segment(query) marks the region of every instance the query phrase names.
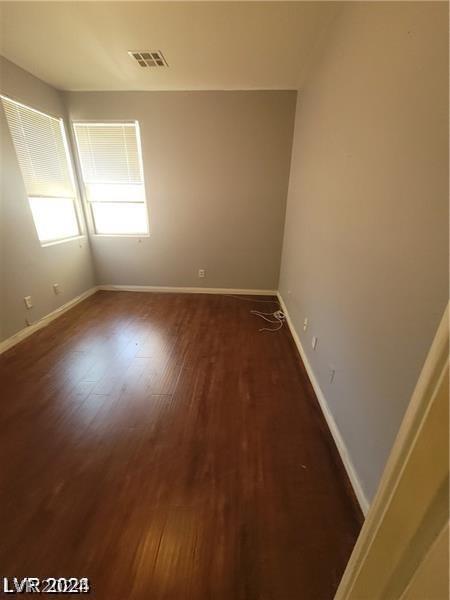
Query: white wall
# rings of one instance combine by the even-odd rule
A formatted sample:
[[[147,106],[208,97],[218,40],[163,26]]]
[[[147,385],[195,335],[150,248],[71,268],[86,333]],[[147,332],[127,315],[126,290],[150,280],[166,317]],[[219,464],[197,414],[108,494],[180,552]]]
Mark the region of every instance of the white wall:
[[[88,240],[85,238],[42,248],[36,233],[21,174],[3,110],[0,110],[1,159],[0,236],[0,340],[7,338],[25,327],[25,318],[36,321],[93,286],[94,278]],[[63,100],[59,92],[0,56],[0,92],[44,112],[65,117],[65,110]],[[26,309],[22,298],[32,295],[34,307],[30,311]],[[60,283],[62,294],[55,296],[52,287],[53,283]]]
[[[298,99],[280,283],[280,289],[310,362],[342,436],[367,497],[372,499],[381,473],[420,370],[448,298],[448,4],[427,2],[359,2],[346,5],[330,30],[325,50]],[[329,383],[330,367],[337,369],[334,384]],[[311,347],[311,336],[320,338],[315,352]],[[304,317],[309,317],[309,328],[305,334],[302,327]]]
[[[139,239],[134,238],[92,237],[92,248],[100,284],[221,287],[228,288],[276,289],[278,281],[295,109],[296,92],[288,91],[232,92],[74,92],[65,94],[71,120],[138,120],[140,125],[151,237]],[[206,279],[198,279],[198,268],[206,268]]]

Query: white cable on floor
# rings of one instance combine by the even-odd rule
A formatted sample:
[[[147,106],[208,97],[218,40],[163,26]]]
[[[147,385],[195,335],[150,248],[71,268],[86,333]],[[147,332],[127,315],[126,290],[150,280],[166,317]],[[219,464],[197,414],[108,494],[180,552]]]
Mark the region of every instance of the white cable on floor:
[[[278,319],[275,320],[267,318],[267,316],[272,316],[274,315],[273,311],[272,313],[263,313],[259,311],[254,310],[250,310],[251,313],[261,317],[262,318],[266,321],[272,323],[278,323]]]
[[[265,313],[251,309],[251,313],[262,318],[266,321],[270,323],[278,323],[278,327],[273,328],[269,328],[265,327],[259,329],[260,332],[265,331],[273,332],[277,331],[281,329],[286,318],[285,314],[280,310],[276,311],[272,313]],[[268,316],[272,316],[276,320],[269,319]]]
[[[272,328],[268,328],[264,327],[259,329],[260,332],[265,331],[273,332],[277,331],[281,329],[286,318],[285,314],[280,310],[275,311],[270,313],[264,313],[260,311],[255,310],[251,310],[250,312],[262,318],[269,323],[278,324],[278,327]],[[241,296],[230,294],[223,294],[226,296],[245,301],[250,302],[266,303],[279,304],[279,300],[260,300],[252,298],[248,298]],[[267,318],[269,316],[273,316],[275,320]]]

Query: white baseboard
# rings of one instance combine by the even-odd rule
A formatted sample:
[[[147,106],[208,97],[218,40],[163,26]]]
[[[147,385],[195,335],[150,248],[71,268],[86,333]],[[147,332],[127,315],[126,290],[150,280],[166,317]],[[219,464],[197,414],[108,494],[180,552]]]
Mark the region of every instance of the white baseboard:
[[[277,296],[283,311],[294,341],[297,347],[315,393],[322,411],[339,453],[362,511],[365,516],[369,508],[369,503],[363,490],[355,469],[344,441],[332,414],[309,361],[303,347],[289,314],[286,306],[280,293],[278,291]]]
[[[220,294],[247,295],[277,295],[276,290],[246,289],[182,287],[142,286],[103,285],[99,286],[95,286],[58,308],[31,325],[21,330],[12,336],[0,342],[0,355],[21,341],[47,325],[55,319],[86,298],[93,294],[98,290],[115,291],[156,292],[189,293]]]
[[[97,289],[108,291],[121,291],[144,292],[184,293],[215,294],[251,295],[277,295],[277,290],[249,289],[217,288],[191,287],[140,286],[128,285],[100,285]]]
[[[48,324],[79,303],[96,292],[98,288],[95,286],[61,306],[31,325],[21,330],[12,336],[0,342],[0,354],[1,354],[42,328],[48,325]]]

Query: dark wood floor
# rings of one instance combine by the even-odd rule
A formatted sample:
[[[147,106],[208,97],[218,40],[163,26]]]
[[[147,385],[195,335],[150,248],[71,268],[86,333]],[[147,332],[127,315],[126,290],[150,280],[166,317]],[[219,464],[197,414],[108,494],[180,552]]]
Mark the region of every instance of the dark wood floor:
[[[90,596],[102,600],[331,600],[358,533],[362,517],[287,327],[276,333],[258,333],[261,322],[248,311],[253,308],[266,311],[271,306],[226,296],[206,295],[99,292],[0,357],[1,396],[0,413],[0,576],[89,577],[93,591]]]

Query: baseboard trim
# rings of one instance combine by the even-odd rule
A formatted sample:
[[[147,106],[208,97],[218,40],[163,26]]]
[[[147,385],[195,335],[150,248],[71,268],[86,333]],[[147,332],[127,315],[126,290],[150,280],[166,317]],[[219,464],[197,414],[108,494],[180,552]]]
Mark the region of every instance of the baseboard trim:
[[[96,292],[98,288],[95,286],[85,292],[69,301],[29,326],[19,331],[12,336],[0,342],[0,354],[5,352],[40,329],[46,326],[54,320]]]
[[[95,286],[61,306],[31,325],[19,331],[12,336],[0,342],[0,354],[5,352],[40,329],[44,327],[61,315],[79,303],[99,290],[112,291],[155,292],[182,293],[225,294],[242,295],[268,295],[277,296],[277,290],[247,289],[219,288],[183,287],[141,286],[105,285]]]
[[[298,350],[317,398],[321,409],[333,438],[343,463],[357,499],[364,515],[367,515],[369,507],[369,502],[363,490],[355,469],[344,441],[338,427],[330,410],[324,394],[321,389],[313,370],[302,345],[300,338],[295,328],[281,294],[278,291],[277,296],[287,321],[290,331]]]
[[[277,296],[277,290],[251,289],[217,288],[191,287],[152,286],[116,285],[99,285],[97,289],[107,291],[120,291],[143,292],[183,293],[214,294],[252,295],[270,295]]]

